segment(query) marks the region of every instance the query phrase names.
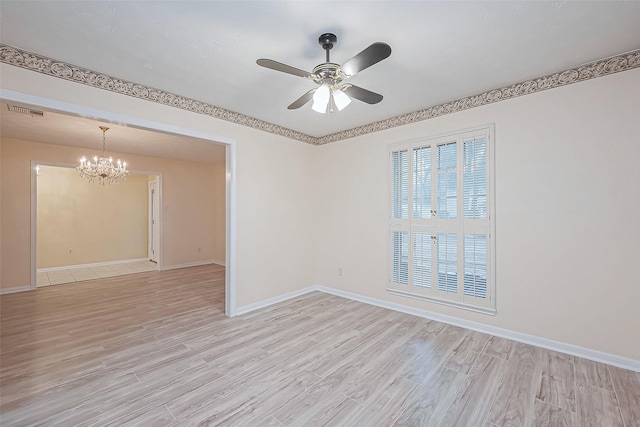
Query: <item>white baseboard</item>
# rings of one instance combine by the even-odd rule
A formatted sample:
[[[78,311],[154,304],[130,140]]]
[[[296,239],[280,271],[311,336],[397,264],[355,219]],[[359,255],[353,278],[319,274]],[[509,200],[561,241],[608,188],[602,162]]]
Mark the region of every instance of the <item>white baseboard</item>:
[[[244,306],[236,308],[235,315],[240,315],[244,314],[282,302],[313,291],[318,290],[316,286],[311,286],[306,288],[305,288],[291,292],[275,297]]]
[[[211,260],[206,260],[204,261],[200,261],[189,263],[170,265],[169,266],[165,265],[162,268],[162,270],[170,270],[184,268],[199,266],[213,264],[217,264],[215,261]]]
[[[113,265],[148,261],[148,258],[144,257],[146,258],[141,258],[121,260],[93,263],[74,265],[63,266],[47,268],[38,269],[37,272],[48,272],[66,270],[66,269],[85,268],[96,267]]]
[[[33,289],[29,286],[22,286],[20,287],[4,288],[0,289],[0,295],[15,293],[20,292],[29,291]]]

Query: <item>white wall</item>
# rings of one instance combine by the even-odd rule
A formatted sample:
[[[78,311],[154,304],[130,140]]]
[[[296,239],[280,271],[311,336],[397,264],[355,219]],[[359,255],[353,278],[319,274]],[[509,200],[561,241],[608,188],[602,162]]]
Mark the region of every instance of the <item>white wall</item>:
[[[322,219],[318,224],[316,275],[318,284],[371,297],[635,359],[640,361],[640,283],[636,269],[640,262],[640,70],[629,71],[433,119],[411,125],[319,147],[315,153],[319,171],[316,209]],[[496,136],[496,168],[497,316],[491,316],[387,294],[388,206],[387,144],[468,128],[495,122]],[[342,278],[337,275],[338,267],[344,269]]]

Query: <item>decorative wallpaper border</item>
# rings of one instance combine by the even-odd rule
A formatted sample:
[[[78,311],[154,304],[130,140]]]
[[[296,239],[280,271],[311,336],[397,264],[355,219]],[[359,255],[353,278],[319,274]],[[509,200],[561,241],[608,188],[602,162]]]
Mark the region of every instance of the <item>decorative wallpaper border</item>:
[[[309,135],[203,102],[151,87],[120,79],[84,68],[52,59],[41,55],[34,54],[24,50],[6,45],[0,43],[0,61],[5,63],[63,79],[110,91],[209,116],[241,125],[312,144],[316,144],[316,138]]]
[[[277,125],[190,98],[120,79],[3,44],[0,44],[0,62],[16,66],[71,81],[205,115],[314,145],[321,145],[405,125],[464,110],[595,78],[640,67],[640,49],[555,73],[437,105],[425,109],[320,137],[315,137]]]
[[[596,61],[580,66],[545,76],[525,81],[501,88],[462,98],[446,103],[433,106],[425,109],[384,120],[317,138],[316,145],[321,145],[417,122],[505,100],[603,76],[640,67],[640,49],[628,53]]]

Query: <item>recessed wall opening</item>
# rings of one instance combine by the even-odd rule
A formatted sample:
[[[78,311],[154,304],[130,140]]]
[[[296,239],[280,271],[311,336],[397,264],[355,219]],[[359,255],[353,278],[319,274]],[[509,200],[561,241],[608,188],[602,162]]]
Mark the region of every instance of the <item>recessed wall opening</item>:
[[[32,117],[25,115],[3,115],[3,144],[14,144],[19,152],[30,153],[24,169],[31,168],[31,280],[28,286],[15,287],[12,291],[37,289],[37,270],[70,266],[84,266],[115,261],[144,259],[157,269],[165,270],[210,264],[224,265],[225,313],[231,316],[235,315],[235,264],[234,259],[235,227],[235,185],[234,181],[235,141],[226,137],[110,112],[4,90],[2,103],[18,103],[23,106],[45,110],[45,117],[34,124]],[[126,160],[128,168],[132,171],[128,181],[140,180],[140,192],[144,187],[144,194],[138,204],[140,208],[138,219],[144,227],[136,241],[137,251],[134,259],[119,255],[117,260],[71,259],[75,255],[81,255],[81,243],[72,243],[59,235],[55,255],[64,258],[55,262],[48,261],[39,245],[38,233],[46,233],[42,224],[38,226],[38,189],[46,175],[57,169],[73,174],[80,158],[84,155],[92,155],[102,148],[98,124],[111,127],[107,151]],[[86,234],[93,234],[94,243],[106,237],[97,237],[96,228],[110,228],[111,221],[103,218],[96,223],[80,227]],[[92,194],[100,194],[98,190],[116,190],[121,183],[103,186],[96,183],[83,183],[90,186]],[[156,194],[158,229],[154,232],[150,215]],[[59,197],[57,209],[64,209],[78,203]],[[111,201],[94,201],[94,209],[99,209],[100,203],[119,204]],[[62,122],[57,126],[52,124],[54,120]],[[11,126],[5,126],[5,121],[12,121]],[[53,192],[62,192],[59,185]]]
[[[130,274],[159,270],[161,216],[159,212],[159,185],[160,175],[132,173],[123,181],[116,184],[102,185],[90,182],[78,174],[75,168],[54,166],[43,164],[37,166],[36,261],[36,286],[41,287]]]

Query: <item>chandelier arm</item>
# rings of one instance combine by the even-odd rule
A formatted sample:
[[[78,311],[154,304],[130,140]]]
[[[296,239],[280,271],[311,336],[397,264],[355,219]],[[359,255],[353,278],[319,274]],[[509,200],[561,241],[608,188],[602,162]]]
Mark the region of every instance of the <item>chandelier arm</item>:
[[[119,158],[116,165],[114,165],[112,159],[106,157],[106,132],[109,128],[105,126],[98,126],[103,132],[103,151],[101,157],[95,156],[93,165],[90,161],[85,161],[85,156],[81,159],[80,164],[77,169],[81,177],[85,178],[90,182],[97,182],[103,186],[105,183],[114,184],[126,178],[129,172],[126,168],[126,162],[121,162]]]

